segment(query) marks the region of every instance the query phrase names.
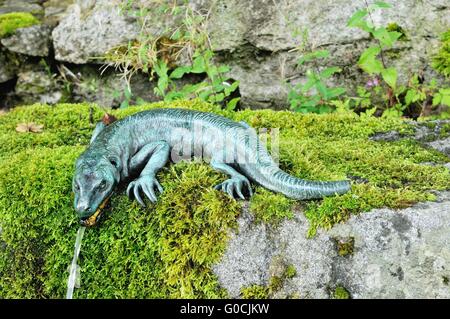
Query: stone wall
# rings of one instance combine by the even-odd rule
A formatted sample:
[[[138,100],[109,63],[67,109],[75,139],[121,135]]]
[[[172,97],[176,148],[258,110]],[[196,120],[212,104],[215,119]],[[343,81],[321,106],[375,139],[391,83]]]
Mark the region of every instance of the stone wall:
[[[356,64],[360,54],[371,40],[364,33],[346,26],[347,19],[359,8],[364,7],[364,0],[351,1],[345,0],[197,0],[189,2],[197,10],[210,11],[207,27],[211,42],[220,62],[230,65],[232,78],[240,81],[241,106],[255,108],[287,108],[287,83],[296,83],[304,79],[305,70],[294,67],[299,54],[295,50],[301,40],[296,34],[307,29],[312,47],[328,49],[332,55],[327,64],[340,66],[344,71],[334,79],[335,83],[347,87],[350,91],[367,80]],[[71,100],[91,100],[107,106],[118,106],[125,83],[111,69],[101,75],[98,69],[103,55],[110,49],[135,38],[141,29],[135,19],[119,12],[119,0],[68,0],[62,1],[22,0],[0,2],[0,13],[15,11],[30,11],[43,18],[43,25],[20,29],[13,36],[1,40],[0,61],[0,82],[5,83],[3,90],[25,85],[32,86],[25,99],[21,93],[12,91],[3,96],[3,104],[14,104],[35,101],[57,102],[57,98]],[[412,73],[421,73],[426,81],[437,76],[429,65],[431,55],[437,51],[439,35],[450,27],[450,4],[444,0],[402,0],[396,1],[388,0],[394,8],[373,14],[375,24],[385,25],[395,22],[405,31],[406,40],[398,42],[387,55],[388,63],[396,66],[399,70],[400,81],[405,82]],[[152,94],[153,85],[147,82],[147,75],[138,75],[134,81],[136,88],[132,88],[135,95],[151,101],[158,99]],[[171,17],[152,13],[148,25],[148,32],[159,35],[166,26],[175,23]],[[73,83],[71,92],[64,92],[64,81],[57,81],[52,74],[61,74],[61,65],[68,69],[63,76]],[[42,57],[50,66],[51,72],[46,73],[40,62]],[[24,76],[23,72],[38,72],[40,76]],[[40,83],[34,82],[35,78],[44,78],[45,90]],[[54,83],[52,88],[47,87],[49,81]],[[144,4],[150,0],[139,0]],[[50,94],[50,98],[41,95]]]

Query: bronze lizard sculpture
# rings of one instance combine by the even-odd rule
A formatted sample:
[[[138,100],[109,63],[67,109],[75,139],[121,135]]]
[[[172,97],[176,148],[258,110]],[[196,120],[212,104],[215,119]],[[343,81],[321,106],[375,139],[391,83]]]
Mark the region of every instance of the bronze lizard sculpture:
[[[73,182],[73,190],[75,194],[74,205],[82,224],[90,226],[97,222],[101,209],[119,183],[134,176],[139,176],[128,185],[127,194],[134,197],[141,205],[146,206],[140,194],[144,194],[152,203],[157,201],[157,192],[164,191],[156,177],[156,173],[167,164],[171,156],[184,158],[197,157],[208,160],[213,168],[231,177],[215,187],[233,197],[244,198],[252,195],[251,181],[275,192],[281,193],[288,197],[299,200],[310,199],[345,193],[350,190],[350,181],[308,181],[291,176],[280,169],[258,138],[255,131],[246,122],[235,122],[227,118],[211,113],[182,109],[155,109],[137,113],[108,125],[100,122],[95,129],[89,147],[77,160]]]

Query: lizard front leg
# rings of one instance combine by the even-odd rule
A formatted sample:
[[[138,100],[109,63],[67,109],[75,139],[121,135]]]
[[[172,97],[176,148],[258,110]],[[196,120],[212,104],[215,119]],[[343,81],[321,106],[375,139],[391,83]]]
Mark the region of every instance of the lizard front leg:
[[[135,198],[144,208],[145,204],[140,195],[140,190],[148,197],[150,201],[155,202],[157,200],[155,192],[155,188],[161,193],[163,192],[163,188],[157,180],[156,177],[156,173],[165,166],[169,158],[170,147],[168,143],[164,141],[153,142],[142,147],[131,159],[130,164],[130,170],[133,171],[145,165],[137,179],[129,184],[127,190],[127,195],[130,197],[132,191]]]

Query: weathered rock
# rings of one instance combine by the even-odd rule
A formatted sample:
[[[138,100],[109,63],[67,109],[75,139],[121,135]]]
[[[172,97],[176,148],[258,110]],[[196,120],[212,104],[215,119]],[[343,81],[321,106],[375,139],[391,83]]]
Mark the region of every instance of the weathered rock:
[[[15,77],[16,69],[15,65],[9,61],[8,60],[5,54],[0,50],[0,83],[3,83],[12,79]]]
[[[72,4],[68,9],[64,17],[52,33],[55,51],[55,58],[60,61],[64,61],[79,64],[85,63],[89,61],[98,61],[110,49],[121,44],[126,44],[129,40],[134,39],[139,31],[138,26],[130,19],[119,13],[119,5],[120,1],[92,0],[79,0]]]
[[[304,298],[329,298],[336,287],[340,286],[346,288],[353,298],[450,298],[450,287],[448,281],[450,273],[450,192],[441,192],[437,201],[418,204],[410,208],[401,210],[379,209],[353,217],[344,224],[338,224],[328,231],[321,230],[314,238],[307,239],[308,222],[302,213],[297,213],[294,219],[285,221],[277,228],[254,223],[252,217],[245,211],[239,219],[239,232],[233,233],[226,252],[221,261],[213,268],[221,284],[229,293],[231,297],[239,297],[241,288],[254,284],[267,285],[269,281],[271,265],[275,259],[282,258],[295,267],[298,273],[294,278],[285,280],[282,288],[277,292],[276,297],[297,296]],[[336,241],[342,238],[351,238],[354,243],[353,253],[345,256],[338,255]]]
[[[133,75],[128,83],[124,77],[110,69],[104,70],[102,73],[97,65],[87,65],[80,67],[76,67],[70,70],[65,66],[61,68],[61,72],[64,73],[64,77],[70,80],[73,88],[72,97],[73,101],[78,102],[91,102],[109,108],[119,108],[123,102],[135,105],[141,101],[150,102],[161,101],[163,98],[155,94],[154,91],[156,84],[150,81],[148,75],[139,72]],[[187,84],[197,83],[203,78],[197,75],[190,75],[174,81],[179,89]],[[131,96],[124,93],[128,90],[128,86],[131,91]]]
[[[371,137],[371,140],[376,141],[386,141],[390,142],[399,140],[401,137],[400,133],[396,131],[387,131],[389,132],[378,133]]]
[[[429,142],[425,144],[435,149],[440,152],[445,154],[450,157],[450,137],[448,137],[444,139],[440,139],[430,142]]]
[[[209,13],[205,26],[218,62],[232,66],[229,77],[240,81],[241,106],[253,108],[274,108],[279,109],[288,107],[287,97],[291,86],[305,81],[308,65],[297,67],[296,63],[301,53],[297,49],[303,41],[302,34],[307,31],[312,48],[330,50],[330,59],[320,62],[319,68],[332,65],[342,67],[342,73],[335,76],[329,83],[345,87],[349,94],[353,94],[357,85],[363,85],[369,78],[356,65],[362,51],[373,43],[367,34],[354,28],[347,27],[347,21],[356,10],[364,7],[364,0],[350,2],[342,0],[332,2],[321,0],[287,0],[283,1],[263,0],[238,1],[234,0],[195,0],[188,3],[196,12]],[[124,0],[70,0],[56,1],[20,0],[16,1],[8,0],[0,8],[0,12],[24,11],[43,12],[44,23],[53,26],[60,24],[52,31],[56,60],[79,64],[100,62],[107,51],[136,38],[141,28],[126,10],[119,12]],[[404,30],[406,37],[385,54],[385,60],[388,66],[394,66],[398,69],[399,83],[405,83],[412,73],[420,73],[426,82],[433,78],[443,81],[430,67],[430,57],[438,50],[440,34],[448,29],[450,22],[450,7],[445,0],[432,0],[424,2],[410,0],[390,1],[394,8],[373,13],[372,18],[377,26],[395,22]],[[131,3],[134,11],[141,5],[149,11],[143,32],[155,38],[165,34],[165,30],[173,28],[183,20],[184,15],[162,14],[158,7],[162,4],[149,0],[136,0]],[[178,62],[183,63],[185,55],[181,54]]]
[[[43,7],[44,5],[44,21],[48,24],[54,26],[60,21],[65,14],[68,7],[72,4],[73,4],[74,0],[50,0],[45,2],[44,1]]]
[[[378,133],[371,137],[371,140],[378,141],[390,141],[390,142],[399,140],[403,138],[412,138],[418,141],[424,145],[432,148],[450,157],[450,137],[447,137],[448,133],[449,132],[445,132],[445,125],[449,125],[450,120],[433,120],[435,121],[419,122],[408,122],[414,129],[414,134],[411,136],[407,135],[403,135],[396,131],[392,131],[380,133]]]
[[[42,1],[36,0],[7,0],[0,2],[0,14],[2,14],[14,12],[29,12],[38,15],[42,12],[43,12],[43,8],[40,4],[42,3]]]
[[[42,103],[53,104],[60,102],[63,97],[63,92],[52,76],[43,70],[32,69],[19,72],[15,92],[16,94],[24,104]]]
[[[73,84],[73,91],[72,93],[74,101],[81,102],[92,102],[107,108],[118,108],[125,100],[130,104],[136,104],[138,99],[142,99],[146,101],[156,101],[160,99],[153,92],[154,85],[149,81],[147,77],[141,74],[136,74],[131,78],[130,87],[132,95],[127,97],[125,93],[128,87],[126,79],[113,72],[104,72],[101,76],[97,67],[86,66],[74,71],[78,76],[80,80]]]
[[[300,1],[296,0],[280,1],[220,1],[213,9],[210,20],[211,40],[216,51],[226,52],[231,59],[227,62],[236,66],[232,72],[232,76],[241,82],[241,89],[244,93],[242,100],[243,106],[256,107],[273,107],[273,105],[286,106],[286,87],[282,85],[283,80],[294,81],[304,78],[305,69],[295,69],[295,63],[299,53],[289,51],[299,46],[302,40],[301,33],[307,29],[312,47],[328,49],[331,53],[331,57],[327,64],[342,66],[348,88],[362,83],[363,76],[356,66],[360,53],[369,45],[367,35],[360,31],[346,26],[348,18],[358,9],[364,7],[364,1],[360,0],[351,2],[340,0],[331,2],[314,0]],[[394,21],[407,32],[408,41],[400,41],[393,49],[394,54],[387,55],[387,62],[399,68],[399,81],[405,83],[410,73],[423,71],[427,80],[437,75],[428,67],[429,56],[436,51],[439,35],[447,29],[450,22],[450,6],[441,0],[422,3],[406,0],[391,2],[394,9],[375,12],[372,16],[376,25],[386,25]],[[255,53],[266,52],[264,60],[253,63],[251,54],[240,56],[239,52],[247,48]],[[203,7],[207,8],[211,3],[204,0]],[[337,84],[341,85],[343,78],[338,76]]]
[[[51,43],[51,27],[42,24],[24,28],[17,29],[13,35],[7,38],[1,39],[1,44],[6,47],[10,51],[27,55],[31,56],[44,57],[48,56]]]

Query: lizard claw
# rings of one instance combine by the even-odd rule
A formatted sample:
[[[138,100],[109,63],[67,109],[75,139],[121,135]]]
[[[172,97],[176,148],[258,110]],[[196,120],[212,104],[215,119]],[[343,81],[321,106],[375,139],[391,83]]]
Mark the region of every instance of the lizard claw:
[[[163,192],[163,188],[154,176],[148,175],[143,175],[134,181],[129,184],[127,188],[127,194],[131,199],[131,191],[133,191],[134,198],[137,200],[140,205],[144,207],[146,206],[140,195],[141,190],[149,200],[154,203],[157,201],[156,193],[155,192],[155,188],[161,193]]]
[[[253,195],[250,182],[244,177],[233,177],[229,179],[220,184],[219,184],[214,187],[216,190],[220,190],[226,193],[233,198],[236,198],[235,194],[240,198],[244,200],[245,200],[245,196],[243,194],[243,187],[246,186],[249,197]]]

